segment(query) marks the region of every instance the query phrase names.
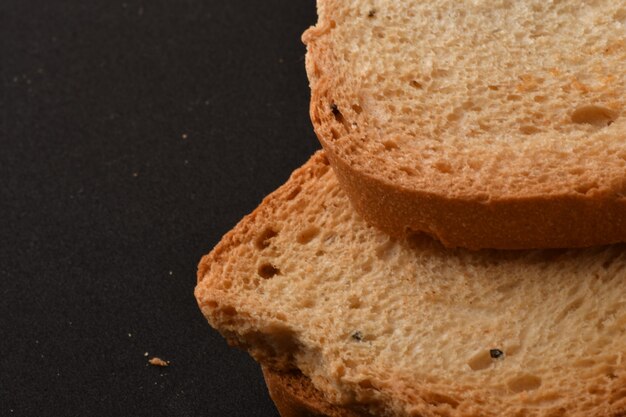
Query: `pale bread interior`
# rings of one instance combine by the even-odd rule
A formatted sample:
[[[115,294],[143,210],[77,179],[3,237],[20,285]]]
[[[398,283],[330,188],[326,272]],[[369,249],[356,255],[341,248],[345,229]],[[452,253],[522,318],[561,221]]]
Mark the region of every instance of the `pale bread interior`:
[[[323,142],[356,170],[406,188],[434,192],[452,197],[480,196],[489,199],[558,195],[626,195],[626,5],[623,1],[607,0],[580,1],[576,0],[438,0],[434,1],[384,0],[318,0],[319,23],[302,37],[309,47],[307,67],[313,93],[313,121]]]

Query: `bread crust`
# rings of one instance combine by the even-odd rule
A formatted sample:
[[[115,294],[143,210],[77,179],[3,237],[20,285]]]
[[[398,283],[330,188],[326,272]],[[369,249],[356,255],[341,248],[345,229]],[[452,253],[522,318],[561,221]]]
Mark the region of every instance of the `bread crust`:
[[[333,405],[326,401],[322,393],[316,390],[308,378],[299,372],[283,372],[275,371],[267,367],[263,367],[263,374],[271,397],[280,413],[281,417],[372,417],[369,413],[356,411],[345,407]],[[626,409],[613,415],[613,417],[626,417]]]
[[[367,417],[368,414],[358,412],[344,407],[332,405],[325,400],[321,392],[315,389],[309,379],[299,372],[281,372],[275,371],[263,366],[263,373],[268,389],[270,395],[280,413],[281,417]]]
[[[355,209],[366,221],[388,233],[397,237],[416,232],[422,232],[438,239],[447,247],[463,247],[471,249],[516,249],[575,248],[616,243],[626,241],[626,198],[590,197],[569,194],[525,197],[486,201],[468,198],[452,198],[432,192],[405,189],[387,181],[365,174],[353,168],[342,158],[335,153],[334,146],[324,139],[323,128],[319,128],[318,135],[340,183],[348,195]]]
[[[349,196],[356,210],[367,222],[394,236],[401,237],[418,231],[436,238],[448,247],[462,247],[472,249],[522,249],[577,248],[626,242],[626,177],[593,192],[580,192],[567,188],[544,194],[533,193],[508,195],[453,195],[444,189],[411,187],[397,183],[377,173],[376,165],[382,163],[379,155],[373,164],[374,168],[367,172],[352,161],[346,143],[355,144],[372,139],[379,134],[369,130],[364,130],[365,137],[351,135],[343,116],[337,117],[336,96],[342,96],[336,89],[349,87],[337,85],[336,79],[346,77],[333,65],[334,52],[327,41],[319,41],[333,29],[334,21],[330,20],[331,11],[340,7],[335,0],[319,0],[317,5],[326,11],[316,26],[307,30],[302,38],[307,47],[307,73],[311,83],[312,94],[310,106],[310,115],[315,131],[342,186]]]

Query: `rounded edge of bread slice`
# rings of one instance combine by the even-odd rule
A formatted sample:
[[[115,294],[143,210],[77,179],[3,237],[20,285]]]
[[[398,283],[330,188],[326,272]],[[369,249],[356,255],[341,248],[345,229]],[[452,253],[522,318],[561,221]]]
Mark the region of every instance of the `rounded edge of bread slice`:
[[[367,412],[354,410],[348,407],[338,406],[331,404],[326,400],[321,392],[316,389],[308,378],[299,372],[281,372],[275,371],[266,367],[262,367],[263,375],[271,397],[280,413],[281,417],[373,417]],[[626,416],[626,410],[612,414],[607,414],[607,417],[622,417]]]
[[[338,406],[331,404],[325,399],[323,394],[314,387],[309,379],[297,371],[289,372],[278,372],[263,366],[263,375],[270,395],[282,417],[370,417],[371,415],[364,412],[356,411],[346,407]]]
[[[617,243],[626,240],[626,197],[590,197],[568,194],[511,198],[499,200],[485,200],[481,198],[449,198],[444,195],[429,191],[411,190],[354,169],[340,156],[333,153],[333,147],[320,139],[341,185],[348,195],[356,211],[369,223],[394,236],[400,237],[417,233],[423,233],[441,241],[446,247],[454,248],[519,250],[524,249],[578,248]]]
[[[318,0],[319,22],[302,35],[307,48],[307,71],[312,91],[310,111],[315,131],[340,181],[358,212],[370,223],[395,236],[421,232],[437,238],[447,247],[514,249],[585,247],[626,241],[626,150],[617,143],[611,150],[613,156],[603,166],[601,155],[594,161],[580,157],[568,167],[560,172],[554,168],[554,160],[544,175],[541,154],[533,151],[537,165],[533,172],[533,162],[521,164],[518,156],[510,171],[522,177],[507,180],[506,162],[491,176],[485,173],[477,174],[473,164],[482,165],[481,154],[464,155],[463,173],[452,166],[456,163],[433,151],[426,170],[419,168],[421,154],[411,160],[403,155],[403,140],[418,140],[402,138],[372,106],[371,91],[366,94],[359,90],[358,66],[350,67],[350,72],[336,62],[367,52],[334,44],[332,38],[344,19],[376,23],[375,29],[385,28],[383,1],[359,1],[349,6],[335,0]],[[586,143],[601,129],[610,128],[591,126],[595,119],[580,121],[580,114],[602,117],[604,108],[567,103],[576,110],[571,116],[583,132],[590,131]],[[624,126],[623,101],[613,100],[612,105],[619,110],[605,109],[612,133]],[[617,37],[612,48],[606,47],[612,58],[626,50],[624,40]],[[522,77],[521,87],[524,93],[537,94],[536,82]],[[552,143],[549,152],[561,153],[574,152]],[[594,95],[602,98],[612,95],[610,85]],[[397,114],[410,109],[404,101],[397,101]],[[518,171],[530,170],[532,180],[527,183]],[[500,156],[491,158],[488,163],[509,158],[503,150]],[[583,88],[581,83],[573,79],[574,90]],[[367,69],[368,74],[378,67],[376,62]],[[422,94],[426,84],[420,79],[419,88]],[[598,149],[598,153],[605,154],[610,150]],[[621,88],[624,80],[617,75]],[[453,155],[463,154],[453,149]],[[538,135],[521,135],[530,138]]]

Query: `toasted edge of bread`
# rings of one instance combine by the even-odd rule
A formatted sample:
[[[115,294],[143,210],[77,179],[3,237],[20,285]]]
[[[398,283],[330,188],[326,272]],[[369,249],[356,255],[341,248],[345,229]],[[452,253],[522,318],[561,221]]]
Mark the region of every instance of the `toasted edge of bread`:
[[[290,372],[281,372],[263,367],[263,373],[268,389],[270,395],[282,417],[366,417],[367,414],[358,412],[345,407],[332,405],[325,400],[323,394],[315,388],[309,379],[301,373],[296,371]]]
[[[616,243],[626,241],[626,198],[595,198],[579,195],[532,196],[499,200],[463,199],[452,199],[434,193],[405,189],[353,169],[347,162],[333,153],[333,147],[325,142],[322,135],[317,133],[342,187],[348,195],[355,209],[367,222],[396,237],[420,231],[439,240],[447,247],[462,247],[472,249],[526,249],[577,248]]]
[[[262,367],[264,377],[270,396],[282,417],[373,417],[368,413],[360,411],[356,411],[346,407],[333,405],[326,401],[322,393],[315,388],[309,379],[301,373],[296,371],[288,372],[283,372],[275,371],[266,367]],[[612,417],[626,417],[626,410],[613,415]]]

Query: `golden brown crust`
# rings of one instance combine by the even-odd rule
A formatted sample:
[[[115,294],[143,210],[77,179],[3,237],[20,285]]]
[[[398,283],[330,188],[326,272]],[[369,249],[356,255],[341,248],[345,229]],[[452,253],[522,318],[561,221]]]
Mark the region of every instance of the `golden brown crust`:
[[[616,243],[626,240],[626,198],[614,199],[595,198],[569,195],[519,198],[485,202],[478,199],[452,199],[438,194],[400,188],[391,183],[364,174],[352,168],[340,157],[333,153],[334,148],[319,135],[320,140],[343,188],[349,196],[357,212],[370,223],[395,236],[401,236],[409,232],[422,232],[441,240],[444,245],[451,247],[510,249],[580,247]]]
[[[263,366],[263,374],[271,397],[280,413],[281,417],[372,417],[369,413],[356,411],[348,408],[330,404],[324,398],[323,394],[317,390],[315,388],[307,377],[298,372],[281,372],[275,371]],[[626,409],[612,415],[612,417],[626,417]]]
[[[263,373],[271,397],[280,413],[281,417],[367,417],[367,414],[354,411],[347,408],[333,405],[327,402],[321,392],[315,389],[309,379],[298,372],[279,372],[263,367]]]

